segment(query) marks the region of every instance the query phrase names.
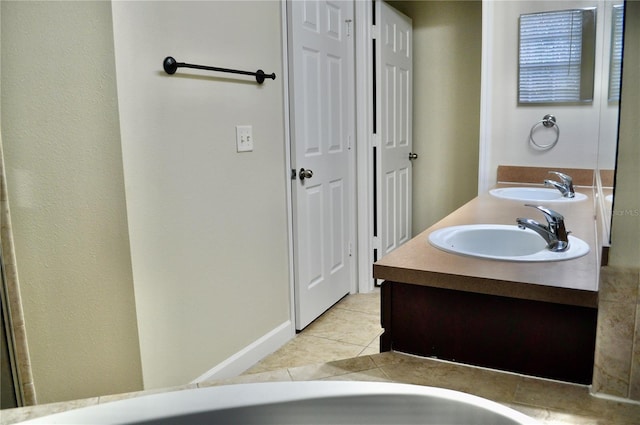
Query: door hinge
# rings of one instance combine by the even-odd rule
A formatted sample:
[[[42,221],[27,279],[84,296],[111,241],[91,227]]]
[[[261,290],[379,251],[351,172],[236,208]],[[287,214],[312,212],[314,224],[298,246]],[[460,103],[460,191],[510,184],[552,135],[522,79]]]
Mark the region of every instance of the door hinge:
[[[379,27],[376,25],[372,25],[371,28],[370,32],[372,40],[373,39],[378,39],[379,37]]]
[[[376,147],[378,146],[378,142],[379,136],[376,134],[372,134],[370,137],[370,143],[371,147]]]
[[[352,146],[351,147],[351,142],[352,136],[350,135],[348,136],[347,137],[347,150],[351,150]]]
[[[381,248],[381,242],[379,237],[377,236],[375,236],[371,238],[372,249],[377,250],[375,249],[380,250]]]
[[[348,256],[351,257],[352,257],[353,252],[352,249],[352,244],[350,241],[348,244]]]
[[[347,37],[351,37],[351,29],[353,20],[351,19],[347,19],[346,21],[345,19],[346,27],[346,35]]]

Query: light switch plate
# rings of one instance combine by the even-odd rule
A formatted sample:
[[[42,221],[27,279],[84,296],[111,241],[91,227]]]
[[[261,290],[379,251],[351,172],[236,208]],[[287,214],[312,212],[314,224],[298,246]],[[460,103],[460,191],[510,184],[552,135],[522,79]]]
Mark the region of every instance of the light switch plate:
[[[253,151],[253,144],[252,125],[236,125],[236,136],[237,152],[246,152]]]

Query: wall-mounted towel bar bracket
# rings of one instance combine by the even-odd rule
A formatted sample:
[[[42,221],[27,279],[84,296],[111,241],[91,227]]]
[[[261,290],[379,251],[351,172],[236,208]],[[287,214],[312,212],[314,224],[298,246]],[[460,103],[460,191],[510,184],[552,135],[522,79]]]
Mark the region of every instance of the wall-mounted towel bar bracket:
[[[262,84],[266,78],[276,79],[275,73],[267,74],[260,69],[255,72],[246,71],[231,69],[198,65],[178,62],[172,57],[169,56],[164,59],[163,63],[163,67],[166,73],[173,74],[177,71],[177,69],[182,67],[212,71],[238,74],[255,76],[257,84]]]

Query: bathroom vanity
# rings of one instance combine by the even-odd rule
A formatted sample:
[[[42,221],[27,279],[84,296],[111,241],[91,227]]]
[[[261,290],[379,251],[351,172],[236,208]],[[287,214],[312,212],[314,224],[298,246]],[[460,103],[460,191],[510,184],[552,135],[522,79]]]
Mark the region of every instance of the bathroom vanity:
[[[527,217],[544,222],[538,211],[518,201],[499,199],[487,193],[477,197],[374,264],[374,277],[383,280],[381,295],[381,322],[384,332],[380,339],[381,351],[396,351],[582,384],[591,384],[593,370],[597,315],[599,251],[595,228],[593,191],[589,179],[578,180],[574,178],[577,192],[587,195],[587,200],[573,203],[549,202],[546,206],[564,215],[567,230],[590,245],[590,252],[582,257],[564,261],[528,263],[482,259],[449,253],[431,246],[427,237],[432,231],[449,226],[465,224],[515,224],[517,217]],[[513,185],[501,183],[496,187],[508,187]]]

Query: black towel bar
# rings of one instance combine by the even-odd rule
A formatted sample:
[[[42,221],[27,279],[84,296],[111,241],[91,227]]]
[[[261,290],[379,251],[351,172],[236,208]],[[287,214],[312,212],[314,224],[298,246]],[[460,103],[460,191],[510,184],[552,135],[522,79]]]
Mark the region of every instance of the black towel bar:
[[[266,77],[275,80],[276,76],[275,73],[266,74],[260,68],[255,72],[244,71],[231,69],[198,65],[177,62],[174,58],[169,56],[164,59],[163,66],[166,73],[173,74],[181,67],[205,70],[221,72],[255,76],[257,84],[262,84]]]

